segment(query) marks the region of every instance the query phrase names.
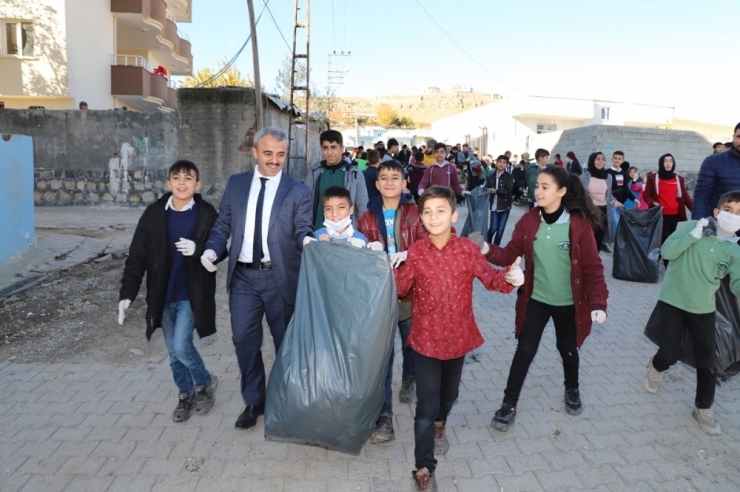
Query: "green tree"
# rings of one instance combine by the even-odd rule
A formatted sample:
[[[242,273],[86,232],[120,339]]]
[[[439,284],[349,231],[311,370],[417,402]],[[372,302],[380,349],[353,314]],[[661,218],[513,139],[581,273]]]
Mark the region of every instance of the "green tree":
[[[409,117],[404,116],[398,119],[398,126],[402,127],[403,128],[413,128],[414,126],[414,121]]]
[[[223,59],[218,62],[218,66],[216,69],[208,68],[204,68],[197,71],[194,76],[187,77],[181,87],[206,87],[211,88],[225,86],[254,87],[254,83],[250,75],[245,78],[238,69],[233,66],[226,68],[227,63],[227,59]]]
[[[376,113],[376,119],[379,124],[384,127],[388,127],[397,126],[398,115],[394,109],[390,105],[386,104],[382,104],[377,108]]]

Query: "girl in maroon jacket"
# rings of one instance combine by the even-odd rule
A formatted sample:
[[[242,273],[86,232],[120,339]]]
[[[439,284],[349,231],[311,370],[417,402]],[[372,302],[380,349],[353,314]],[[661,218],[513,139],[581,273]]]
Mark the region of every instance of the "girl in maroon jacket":
[[[511,240],[505,248],[483,243],[482,250],[489,262],[498,265],[509,265],[519,256],[524,256],[526,264],[524,285],[519,289],[516,305],[516,334],[518,345],[512,362],[502,405],[493,418],[491,427],[504,432],[514,422],[519,395],[530,365],[535,356],[546,324],[552,318],[555,326],[557,346],[563,361],[565,392],[564,400],[566,414],[579,415],[583,409],[579,394],[579,348],[590,332],[593,320],[599,323],[605,322],[608,292],[594,235],[594,226],[603,227],[600,211],[595,207],[577,175],[570,175],[562,167],[552,166],[541,171],[537,178],[535,196],[538,206],[525,214],[516,225]]]

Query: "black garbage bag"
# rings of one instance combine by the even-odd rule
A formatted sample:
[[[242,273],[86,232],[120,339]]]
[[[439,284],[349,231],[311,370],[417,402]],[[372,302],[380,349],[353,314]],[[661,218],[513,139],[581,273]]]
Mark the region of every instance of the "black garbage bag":
[[[638,282],[657,283],[659,279],[660,265],[660,253],[662,230],[662,207],[657,207],[647,210],[628,210],[623,207],[618,209],[619,219],[613,250],[613,277],[618,279]]]
[[[294,315],[290,322],[273,366],[267,387],[265,415],[265,436],[267,440],[318,445],[334,450],[358,455],[370,435],[384,404],[384,385],[398,317],[398,302],[393,274],[386,253],[353,247],[345,243],[318,242],[309,244],[303,251]]]
[[[472,190],[466,199],[468,214],[462,230],[461,237],[466,237],[473,232],[480,232],[486,238],[489,226],[489,209],[490,189],[479,186]]]
[[[716,351],[717,355],[715,369],[719,377],[726,379],[737,373],[740,366],[740,300],[732,294],[730,287],[730,277],[726,276],[722,281],[719,289],[716,294],[715,326],[716,332]],[[660,319],[659,310],[656,306],[649,319],[644,332],[648,338],[659,346],[660,336]],[[683,363],[695,368],[692,345],[688,332],[684,331],[682,335],[682,342],[683,352],[679,359]]]

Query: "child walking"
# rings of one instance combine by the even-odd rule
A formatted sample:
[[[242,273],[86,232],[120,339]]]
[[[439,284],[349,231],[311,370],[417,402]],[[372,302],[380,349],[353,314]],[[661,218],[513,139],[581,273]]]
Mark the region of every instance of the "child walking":
[[[689,221],[665,240],[661,249],[661,256],[669,261],[658,299],[657,305],[660,315],[659,349],[649,362],[643,380],[644,389],[652,394],[657,392],[664,374],[681,356],[683,332],[687,330],[691,340],[696,368],[697,379],[694,409],[692,415],[702,430],[709,435],[715,436],[721,434],[720,425],[715,420],[712,408],[715,393],[716,377],[714,366],[716,358],[715,343],[715,293],[719,289],[721,280],[729,274],[731,278],[731,288],[733,295],[740,296],[740,249],[737,245],[736,231],[740,230],[740,191],[732,191],[722,195],[714,212],[717,227],[708,227],[713,220],[705,218]]]
[[[517,261],[507,270],[498,270],[487,265],[478,248],[471,240],[457,237],[452,225],[457,219],[455,191],[446,187],[432,186],[420,197],[419,208],[423,223],[429,236],[410,245],[405,263],[394,271],[399,298],[406,297],[410,292],[412,301],[412,325],[407,344],[414,350],[417,402],[414,422],[416,470],[411,473],[416,491],[437,491],[435,469],[437,462],[434,454],[444,454],[449,446],[445,435],[446,419],[458,395],[465,354],[481,345],[484,341],[475,321],[472,303],[473,280],[478,277],[486,289],[507,293],[522,283],[524,278]]]
[[[178,404],[172,415],[173,422],[183,422],[189,418],[193,409],[198,414],[206,414],[215,403],[215,393],[218,386],[218,378],[207,370],[203,361],[193,343],[193,329],[203,338],[215,333],[215,300],[216,274],[203,268],[200,258],[211,229],[217,219],[217,210],[197,193],[202,185],[197,167],[191,161],[181,160],[171,166],[166,186],[169,191],[156,202],[148,206],[137,225],[125,265],[119,296],[119,324],[123,324],[126,310],[137,296],[143,277],[146,272],[147,293],[146,336],[149,341],[156,328],[162,328],[175,383],[179,390]]]
[[[501,408],[495,414],[490,426],[504,433],[515,420],[518,399],[530,365],[536,355],[544,329],[549,320],[553,319],[557,341],[557,347],[562,357],[564,376],[564,408],[569,415],[579,415],[582,410],[579,388],[579,349],[591,330],[592,321],[603,323],[606,318],[608,292],[593,230],[595,226],[602,225],[600,212],[592,203],[578,176],[569,174],[563,167],[551,166],[541,170],[537,177],[535,193],[537,208],[529,210],[516,225],[510,242],[503,248],[482,242],[481,250],[490,263],[504,265],[522,255],[526,261],[525,281],[516,301],[516,336],[518,343],[511,366]]]
[[[351,223],[354,212],[354,207],[352,203],[350,193],[346,188],[339,186],[330,186],[325,190],[323,199],[324,227],[319,229],[314,232],[314,236],[320,241],[348,242],[353,246],[362,248],[366,246],[368,240],[362,233],[355,231]]]

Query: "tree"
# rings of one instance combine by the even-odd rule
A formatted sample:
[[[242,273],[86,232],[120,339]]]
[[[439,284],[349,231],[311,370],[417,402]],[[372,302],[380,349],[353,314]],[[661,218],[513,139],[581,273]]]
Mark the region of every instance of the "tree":
[[[404,116],[398,119],[398,126],[402,127],[403,128],[413,128],[414,124],[413,120],[409,117]]]
[[[218,69],[204,68],[197,71],[194,76],[188,77],[183,83],[181,87],[206,87],[210,88],[224,86],[254,87],[254,83],[250,75],[245,78],[238,69],[233,66],[226,68],[228,62],[224,58],[218,62]]]
[[[332,90],[328,88],[321,90],[314,84],[310,84],[310,92],[309,111],[312,117],[319,115],[322,119],[329,121],[332,113],[337,106],[335,94]],[[292,57],[286,56],[282,63],[282,66],[275,79],[277,94],[286,101],[290,101]],[[311,73],[307,69],[305,63],[299,60],[296,64],[296,74],[294,84],[297,86],[306,86],[306,75]],[[305,93],[299,90],[294,96],[293,104],[305,113]]]
[[[381,126],[386,127],[397,126],[396,123],[398,119],[398,115],[394,109],[390,105],[382,104],[377,108],[376,113],[376,120]]]

